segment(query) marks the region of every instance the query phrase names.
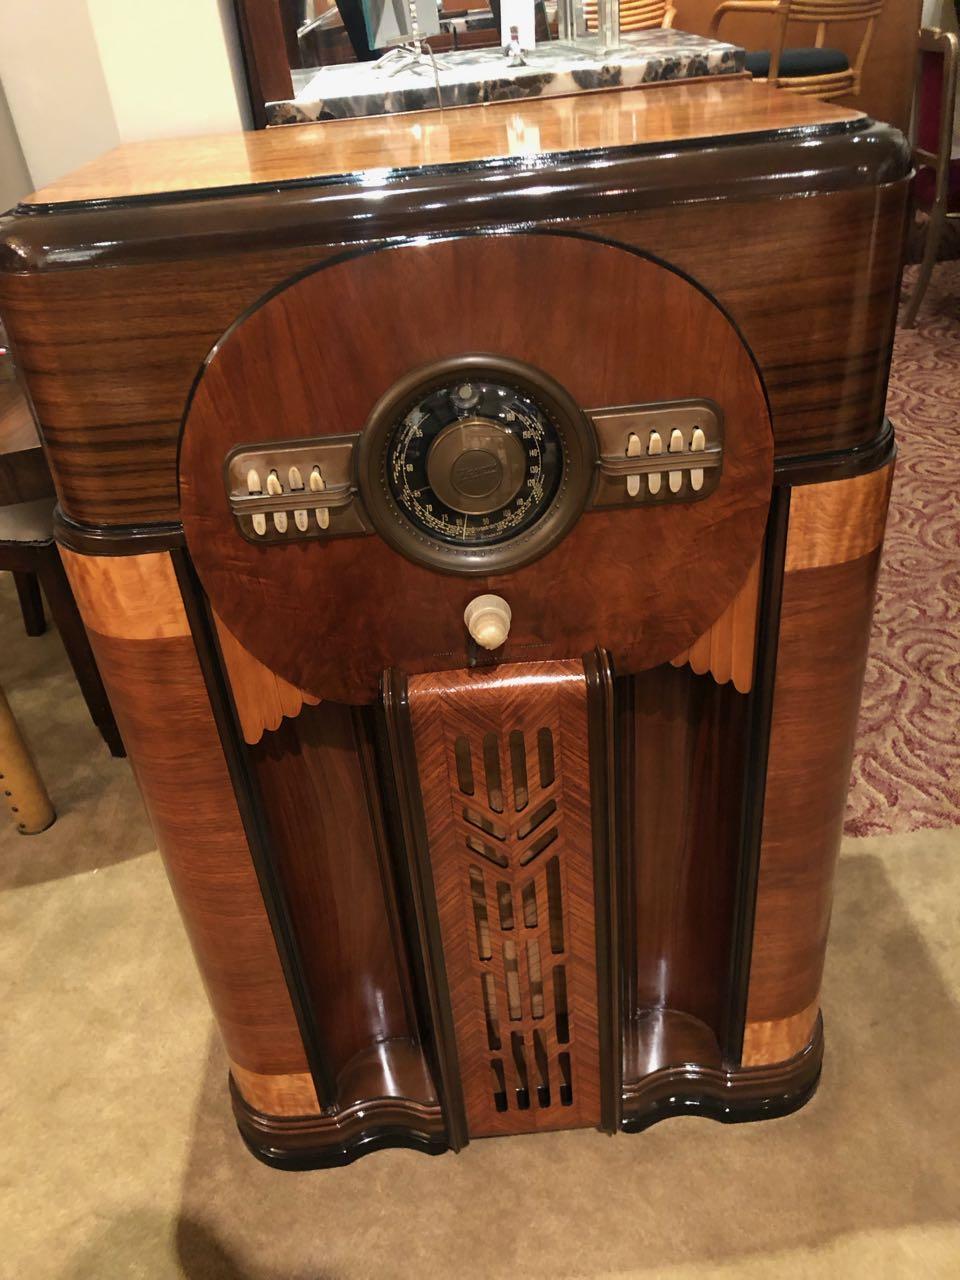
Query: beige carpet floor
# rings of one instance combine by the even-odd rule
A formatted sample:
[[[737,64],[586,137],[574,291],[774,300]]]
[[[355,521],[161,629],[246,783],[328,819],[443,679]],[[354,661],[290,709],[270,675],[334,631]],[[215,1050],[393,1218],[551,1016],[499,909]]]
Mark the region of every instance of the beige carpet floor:
[[[233,1128],[226,1095],[224,1060],[127,765],[110,759],[89,725],[55,635],[28,642],[21,634],[10,582],[0,578],[0,671],[49,782],[60,819],[47,833],[29,838],[0,827],[0,1135],[0,1275],[11,1280],[111,1280],[122,1277],[260,1280],[433,1276],[445,1277],[956,1276],[960,1271],[960,832],[943,830],[847,841],[841,860],[825,996],[827,1055],[822,1088],[809,1107],[791,1118],[756,1125],[724,1126],[693,1118],[667,1121],[642,1135],[612,1139],[586,1132],[473,1143],[460,1157],[382,1151],[344,1170],[296,1175],[267,1170],[247,1154]]]
[[[960,1275],[960,829],[942,829],[847,840],[841,857],[824,999],[827,1046],[822,1088],[808,1107],[793,1117],[756,1125],[725,1126],[691,1118],[670,1120],[641,1135],[606,1138],[590,1131],[474,1143],[458,1158],[387,1150],[343,1170],[294,1175],[266,1169],[247,1154],[234,1130],[227,1099],[225,1062],[129,770],[110,758],[87,718],[55,633],[29,642],[22,634],[10,579],[0,574],[0,679],[33,744],[60,816],[48,833],[26,839],[0,823],[0,1272],[1,1280],[357,1280],[361,1277],[671,1277],[955,1277]]]

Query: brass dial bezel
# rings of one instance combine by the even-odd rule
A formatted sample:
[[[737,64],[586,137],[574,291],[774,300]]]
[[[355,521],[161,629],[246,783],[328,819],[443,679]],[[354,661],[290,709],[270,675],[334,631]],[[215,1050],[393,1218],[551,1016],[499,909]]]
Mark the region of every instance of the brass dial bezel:
[[[367,512],[378,534],[396,550],[411,560],[449,573],[469,575],[495,574],[523,566],[541,557],[564,538],[588,505],[598,454],[595,432],[588,418],[565,389],[540,369],[505,357],[479,353],[471,353],[439,361],[411,372],[399,381],[377,402],[359,438],[357,484]],[[393,498],[387,479],[386,464],[389,443],[400,421],[419,400],[449,382],[487,379],[507,384],[533,399],[547,414],[561,441],[563,466],[559,488],[546,509],[530,527],[504,542],[483,546],[457,546],[433,538],[412,523]]]

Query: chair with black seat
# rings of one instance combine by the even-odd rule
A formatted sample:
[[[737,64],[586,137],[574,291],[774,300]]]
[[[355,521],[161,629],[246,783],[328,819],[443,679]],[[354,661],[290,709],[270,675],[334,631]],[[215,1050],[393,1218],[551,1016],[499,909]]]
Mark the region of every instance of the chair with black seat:
[[[54,540],[53,522],[55,498],[42,498],[32,501],[0,506],[0,570],[8,570],[18,577],[18,591],[23,577],[34,576],[43,592],[91,716],[113,756],[124,756],[125,750],[90,645]],[[39,634],[44,628],[42,604],[36,592],[27,629],[33,634]]]
[[[716,37],[722,20],[730,14],[769,14],[775,19],[773,38],[769,49],[747,52],[745,65],[754,77],[766,80],[776,87],[826,100],[859,93],[863,69],[883,0],[724,0],[715,11],[710,26],[710,34]],[[853,62],[842,49],[827,46],[827,27],[833,23],[850,24],[864,22],[863,34]],[[788,23],[816,24],[816,30],[812,46],[785,47]]]

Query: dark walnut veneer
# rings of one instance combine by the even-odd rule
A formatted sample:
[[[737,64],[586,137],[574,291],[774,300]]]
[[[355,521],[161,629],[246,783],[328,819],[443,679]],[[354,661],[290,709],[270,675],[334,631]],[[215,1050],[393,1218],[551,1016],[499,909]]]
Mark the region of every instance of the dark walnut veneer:
[[[480,1136],[579,1126],[633,1132],[674,1113],[734,1121],[788,1113],[813,1094],[823,1053],[820,988],[834,871],[892,469],[893,437],[884,415],[910,157],[901,135],[856,114],[735,79],[726,85],[690,84],[124,149],[29,200],[0,223],[0,307],[34,407],[60,502],[57,526],[65,563],[228,1051],[233,1107],[243,1139],[261,1159],[285,1169],[342,1164],[388,1144],[438,1154]],[[238,534],[223,484],[230,449],[362,430],[374,402],[414,368],[472,351],[525,361],[561,384],[582,409],[708,396],[724,410],[724,465],[718,488],[695,501],[588,511],[547,554],[511,572],[468,579],[415,564],[376,536],[256,546]],[[494,655],[478,649],[461,622],[465,603],[484,590],[505,595],[514,611],[509,643]]]

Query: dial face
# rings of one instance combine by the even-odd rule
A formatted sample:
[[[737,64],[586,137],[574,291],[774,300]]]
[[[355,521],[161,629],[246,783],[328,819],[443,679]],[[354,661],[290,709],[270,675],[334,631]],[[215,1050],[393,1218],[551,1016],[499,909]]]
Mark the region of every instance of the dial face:
[[[442,544],[466,549],[500,545],[528,530],[548,511],[560,488],[566,463],[563,440],[547,407],[533,393],[497,378],[462,374],[433,387],[405,409],[386,438],[383,473],[396,509],[421,533]]]
[[[562,385],[535,367],[498,355],[467,352],[410,372],[380,397],[361,433],[356,477],[364,508],[379,535],[407,558],[445,572],[472,574],[503,572],[544,555],[565,536],[584,512],[592,487],[597,454],[595,433],[583,412]]]

